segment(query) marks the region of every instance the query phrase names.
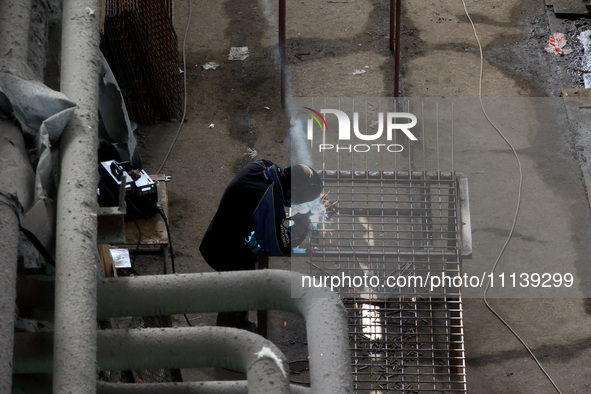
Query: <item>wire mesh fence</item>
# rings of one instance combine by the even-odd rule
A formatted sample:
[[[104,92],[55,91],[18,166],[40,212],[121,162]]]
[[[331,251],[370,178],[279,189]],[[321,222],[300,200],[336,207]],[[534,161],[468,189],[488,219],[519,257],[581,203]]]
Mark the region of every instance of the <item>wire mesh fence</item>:
[[[151,0],[134,1],[112,0],[105,2],[105,17],[101,42],[101,49],[119,84],[131,119],[141,123],[152,123],[161,118],[170,119],[180,118],[182,111],[182,82],[177,47],[177,38],[172,21],[173,1]]]

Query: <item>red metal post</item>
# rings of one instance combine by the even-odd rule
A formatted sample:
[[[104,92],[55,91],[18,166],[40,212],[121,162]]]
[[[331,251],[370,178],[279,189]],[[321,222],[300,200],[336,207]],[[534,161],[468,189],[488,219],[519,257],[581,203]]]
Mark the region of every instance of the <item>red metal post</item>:
[[[286,26],[286,0],[279,0],[279,44],[280,56],[281,78],[281,103],[284,104],[285,103],[286,87],[286,68],[285,63],[286,59],[285,54],[285,48]]]
[[[395,33],[394,30],[395,10],[395,1],[397,0],[390,0],[390,16],[389,20],[390,24],[389,45],[390,50],[394,52],[394,37]]]
[[[399,97],[400,91],[399,81],[400,77],[400,50],[401,22],[401,0],[396,0],[396,9],[395,14],[396,18],[395,25],[395,68],[394,97]]]

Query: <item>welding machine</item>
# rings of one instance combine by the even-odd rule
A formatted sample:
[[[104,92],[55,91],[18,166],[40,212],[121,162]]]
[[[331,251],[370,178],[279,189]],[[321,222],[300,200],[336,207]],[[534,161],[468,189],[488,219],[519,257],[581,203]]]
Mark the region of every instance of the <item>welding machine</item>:
[[[127,204],[127,213],[124,219],[137,219],[150,217],[157,213],[158,193],[156,184],[143,169],[134,169],[129,162],[117,162],[113,160],[101,162],[99,166],[99,173],[100,177],[99,186],[99,200],[102,206],[120,206],[119,198],[122,182],[125,182],[125,190],[124,197]]]

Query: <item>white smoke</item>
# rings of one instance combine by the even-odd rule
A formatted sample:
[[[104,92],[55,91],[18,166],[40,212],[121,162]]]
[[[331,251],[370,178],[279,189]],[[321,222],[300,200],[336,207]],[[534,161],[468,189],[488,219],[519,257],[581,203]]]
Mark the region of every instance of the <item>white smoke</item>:
[[[313,162],[310,151],[304,119],[303,121],[300,116],[301,112],[295,106],[292,93],[292,80],[288,74],[286,84],[286,89],[285,102],[287,113],[290,119],[289,142],[288,148],[291,148],[291,158],[292,164],[304,164],[313,168]]]
[[[288,144],[288,148],[291,148],[291,160],[292,164],[305,164],[313,167],[313,163],[309,147],[304,121],[300,117],[301,111],[298,111],[293,101],[293,85],[292,80],[286,69],[285,104],[287,114],[290,120],[290,124]],[[269,26],[270,34],[274,34],[278,21],[275,9],[269,0],[259,0],[260,4]],[[280,68],[280,59],[278,46],[273,52],[273,59]]]

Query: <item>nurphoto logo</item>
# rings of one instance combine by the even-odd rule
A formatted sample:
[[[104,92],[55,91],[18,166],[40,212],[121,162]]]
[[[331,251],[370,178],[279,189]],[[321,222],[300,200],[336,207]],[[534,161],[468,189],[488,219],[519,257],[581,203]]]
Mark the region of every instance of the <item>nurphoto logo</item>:
[[[305,113],[310,116],[307,122],[307,139],[313,142],[314,136],[314,124],[315,122],[326,135],[331,135],[331,140],[337,135],[339,143],[320,143],[318,146],[318,152],[330,151],[367,152],[374,150],[378,152],[385,151],[394,153],[400,152],[404,149],[403,145],[396,143],[391,143],[397,130],[401,131],[410,141],[417,141],[416,136],[412,133],[410,129],[417,125],[417,120],[416,116],[410,113],[402,112],[379,112],[377,122],[377,130],[369,134],[366,129],[363,133],[359,127],[359,112],[353,112],[353,123],[347,113],[343,111],[335,109],[321,109],[317,111],[309,107],[304,107]],[[335,115],[338,123],[337,130],[329,129],[327,122],[325,118],[326,115]],[[352,141],[352,136],[351,129],[355,138],[362,141],[373,141],[376,143],[347,144],[342,144],[342,141]],[[384,140],[384,130],[385,132],[385,143],[377,143]],[[398,123],[402,119],[407,121]]]

